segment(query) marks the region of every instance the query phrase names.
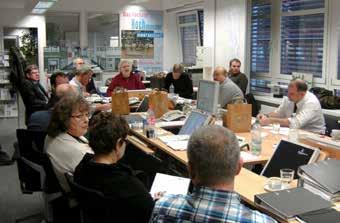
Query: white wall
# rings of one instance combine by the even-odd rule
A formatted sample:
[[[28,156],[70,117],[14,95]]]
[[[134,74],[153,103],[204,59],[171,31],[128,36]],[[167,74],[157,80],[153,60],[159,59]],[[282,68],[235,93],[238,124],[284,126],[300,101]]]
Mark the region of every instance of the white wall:
[[[204,8],[204,46],[212,48],[212,55],[211,66],[215,67],[219,65],[227,67],[230,59],[239,58],[244,66],[246,60],[246,53],[247,5],[247,0],[204,0],[201,8]],[[164,69],[177,62],[181,58],[179,37],[177,32],[176,12],[166,13],[165,11],[164,16]],[[178,0],[174,2],[172,1],[165,1],[163,8],[168,9],[177,8],[183,4],[183,1]],[[240,70],[244,72],[244,67],[243,65]],[[201,1],[188,1],[191,2],[203,2]],[[187,11],[191,9],[184,9]]]

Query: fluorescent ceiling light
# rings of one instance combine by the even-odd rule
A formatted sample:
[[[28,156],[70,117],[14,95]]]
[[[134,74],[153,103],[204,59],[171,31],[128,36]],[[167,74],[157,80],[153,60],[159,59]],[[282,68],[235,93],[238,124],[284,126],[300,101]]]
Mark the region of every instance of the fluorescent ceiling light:
[[[32,13],[37,14],[41,14],[45,13],[48,9],[52,7],[57,0],[40,0],[33,9],[32,12]]]

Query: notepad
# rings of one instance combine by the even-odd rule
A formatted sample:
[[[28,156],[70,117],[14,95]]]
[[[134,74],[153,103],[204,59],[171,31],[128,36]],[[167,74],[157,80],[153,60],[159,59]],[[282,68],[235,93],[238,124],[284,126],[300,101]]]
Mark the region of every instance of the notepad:
[[[190,182],[189,178],[178,177],[160,173],[157,173],[153,182],[150,192],[151,196],[159,192],[164,192],[167,194],[181,194],[183,195],[187,194]]]

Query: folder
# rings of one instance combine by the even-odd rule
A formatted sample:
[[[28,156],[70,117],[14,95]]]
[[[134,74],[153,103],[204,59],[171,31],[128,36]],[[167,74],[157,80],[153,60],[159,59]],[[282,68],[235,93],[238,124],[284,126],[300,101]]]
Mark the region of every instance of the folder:
[[[331,207],[332,203],[326,200],[302,187],[297,187],[299,188],[288,189],[280,191],[266,193],[255,195],[255,204],[265,209],[272,213],[279,218],[287,221],[292,220],[298,215],[313,211]]]

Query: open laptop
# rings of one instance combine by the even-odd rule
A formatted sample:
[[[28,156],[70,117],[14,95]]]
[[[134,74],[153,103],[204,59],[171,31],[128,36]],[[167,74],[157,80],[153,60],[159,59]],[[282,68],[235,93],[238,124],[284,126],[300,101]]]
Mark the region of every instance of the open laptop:
[[[160,140],[170,147],[175,150],[186,150],[189,138],[192,133],[199,128],[205,125],[209,124],[209,123],[211,119],[211,115],[199,112],[200,111],[191,111],[190,115],[189,116],[186,120],[184,124],[181,128],[178,135],[162,136],[158,137]]]
[[[261,173],[261,175],[268,177],[280,177],[280,169],[287,168],[295,170],[294,176],[294,180],[298,177],[297,172],[299,166],[307,164],[316,161],[318,157],[319,153],[319,149],[308,146],[307,145],[299,144],[284,140],[281,140],[272,156],[265,166]]]
[[[149,103],[148,96],[144,96],[143,100],[141,102],[136,110],[136,112],[147,112],[148,108],[149,108],[149,104],[147,103]]]

